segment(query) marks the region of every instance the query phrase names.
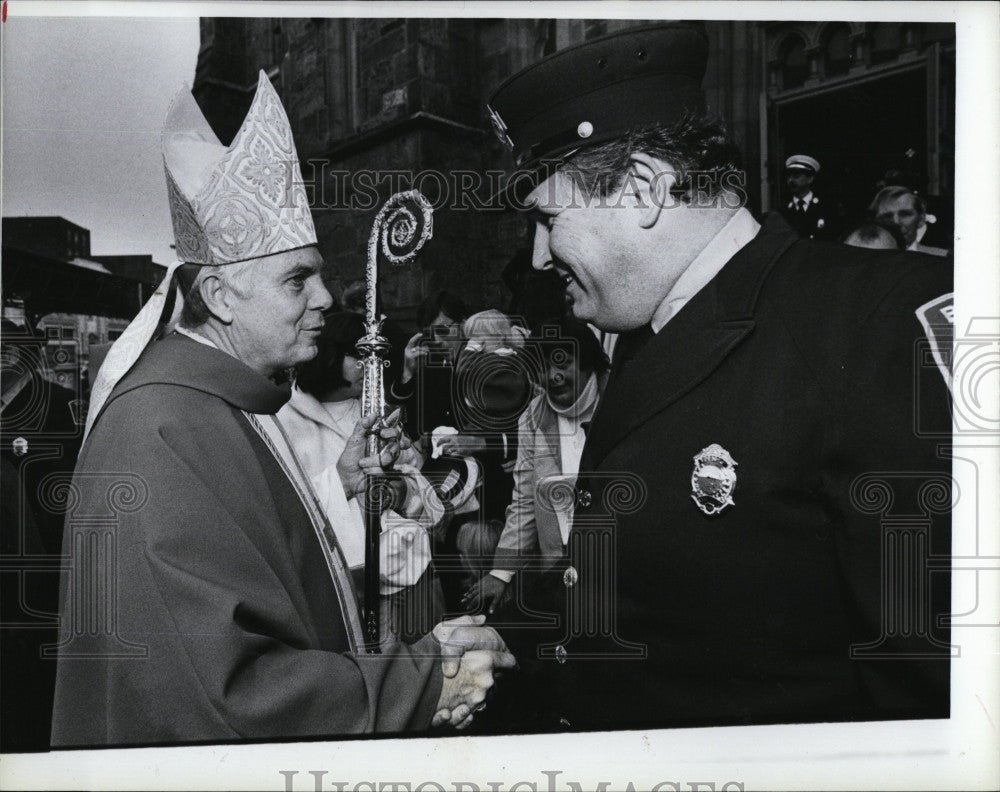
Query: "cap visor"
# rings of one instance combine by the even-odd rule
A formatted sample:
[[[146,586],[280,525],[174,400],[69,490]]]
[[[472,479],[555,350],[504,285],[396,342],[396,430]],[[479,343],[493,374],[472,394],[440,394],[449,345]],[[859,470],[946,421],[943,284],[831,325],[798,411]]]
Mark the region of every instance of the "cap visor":
[[[519,168],[510,174],[498,191],[491,196],[489,205],[520,211],[528,211],[533,207],[525,202],[527,198],[534,188],[555,174],[558,168],[575,150],[563,156],[550,159],[546,159]]]

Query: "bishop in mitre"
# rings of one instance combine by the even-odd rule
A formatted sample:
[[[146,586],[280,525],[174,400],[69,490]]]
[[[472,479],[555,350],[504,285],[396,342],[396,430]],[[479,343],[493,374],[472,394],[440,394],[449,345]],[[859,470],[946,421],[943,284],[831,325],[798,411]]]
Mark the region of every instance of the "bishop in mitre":
[[[496,633],[470,618],[445,623],[412,646],[395,645],[381,655],[365,654],[358,605],[338,544],[272,417],[289,400],[289,388],[275,383],[274,374],[311,358],[331,298],[320,277],[322,262],[286,113],[263,71],[250,111],[230,147],[221,145],[188,91],[183,89],[169,111],[161,141],[178,257],[161,287],[110,351],[93,387],[86,436],[68,499],[64,552],[69,561],[63,591],[52,741],[54,747],[202,742],[419,730],[444,723],[463,727],[481,704],[497,670],[514,664]],[[395,425],[377,429],[371,416],[363,418],[338,465],[348,498],[363,487],[366,473],[390,466],[404,441]],[[156,341],[167,297],[176,282],[183,297],[175,330]],[[365,433],[381,431],[386,447],[380,457],[364,457]]]

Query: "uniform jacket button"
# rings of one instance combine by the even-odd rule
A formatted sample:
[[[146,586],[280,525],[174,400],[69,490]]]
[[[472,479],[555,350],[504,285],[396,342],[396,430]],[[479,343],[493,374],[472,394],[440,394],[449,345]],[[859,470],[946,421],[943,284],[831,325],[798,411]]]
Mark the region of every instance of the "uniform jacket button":
[[[563,577],[563,583],[566,588],[571,588],[578,582],[578,571],[572,566],[568,566],[564,572]]]
[[[576,498],[577,504],[579,508],[587,509],[591,507],[593,502],[593,495],[588,489],[577,489]]]
[[[560,644],[561,645],[557,645],[554,651],[555,657],[558,663],[565,664],[567,660],[568,653],[564,646]]]

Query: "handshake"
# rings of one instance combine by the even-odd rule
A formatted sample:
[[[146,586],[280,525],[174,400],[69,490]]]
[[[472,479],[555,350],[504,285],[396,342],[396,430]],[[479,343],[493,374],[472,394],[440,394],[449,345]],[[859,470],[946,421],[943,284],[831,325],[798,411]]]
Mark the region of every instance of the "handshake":
[[[437,710],[432,720],[431,726],[453,725],[456,729],[463,729],[471,723],[475,713],[485,708],[486,695],[494,683],[494,677],[504,670],[516,668],[516,661],[497,632],[492,628],[484,626],[485,616],[464,616],[437,624],[432,633],[440,644],[444,679]]]

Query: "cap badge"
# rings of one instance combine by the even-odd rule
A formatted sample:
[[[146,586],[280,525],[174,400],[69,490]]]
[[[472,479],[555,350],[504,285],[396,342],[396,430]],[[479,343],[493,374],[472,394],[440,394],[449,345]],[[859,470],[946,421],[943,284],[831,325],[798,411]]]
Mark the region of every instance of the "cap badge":
[[[577,128],[577,135],[581,138],[588,138],[593,134],[594,128],[592,123],[588,121],[582,121]]]
[[[500,142],[509,149],[513,151],[514,144],[508,133],[508,128],[500,115],[491,106],[487,105],[487,109],[490,115],[494,130]]]
[[[738,464],[724,448],[717,444],[712,444],[699,452],[694,458],[694,467],[691,480],[692,488],[692,498],[703,513],[711,516],[734,504],[732,496],[737,480],[735,468]]]

